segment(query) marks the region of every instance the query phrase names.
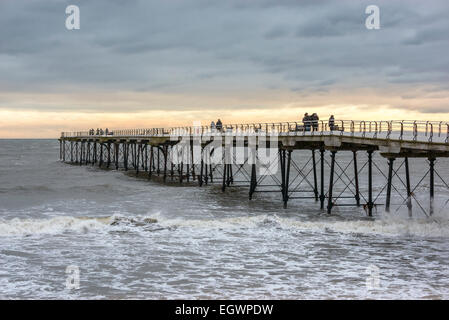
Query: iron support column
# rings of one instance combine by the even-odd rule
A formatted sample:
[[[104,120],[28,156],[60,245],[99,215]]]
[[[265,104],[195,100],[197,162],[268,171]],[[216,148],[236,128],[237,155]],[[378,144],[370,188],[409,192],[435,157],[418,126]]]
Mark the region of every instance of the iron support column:
[[[315,151],[313,148],[312,153],[313,168],[314,184],[314,189],[315,201],[318,201],[319,197],[318,193],[317,180],[316,160],[315,157]]]
[[[389,165],[388,175],[387,190],[385,208],[386,212],[389,212],[390,210],[391,191],[392,183],[393,170],[393,166],[395,158],[390,158],[388,159]]]
[[[434,165],[435,159],[434,157],[430,157],[429,160],[429,166],[430,172],[429,170],[430,176],[430,209],[429,211],[430,215],[433,215],[434,211],[434,169]]]
[[[359,186],[358,171],[357,158],[357,154],[355,150],[353,152],[354,176],[355,184],[355,198],[357,206],[360,206],[360,195]]]
[[[405,165],[406,182],[407,196],[407,202],[408,214],[410,218],[412,215],[412,210],[411,191],[411,187],[409,171],[409,166],[408,157],[405,157],[404,161]]]
[[[368,211],[368,216],[372,217],[372,211],[374,206],[373,201],[372,179],[372,156],[373,152],[372,150],[368,150],[368,201],[367,205]]]
[[[331,161],[330,178],[329,183],[328,200],[327,213],[330,214],[333,206],[333,202],[332,196],[334,180],[335,161],[336,151],[331,151]]]

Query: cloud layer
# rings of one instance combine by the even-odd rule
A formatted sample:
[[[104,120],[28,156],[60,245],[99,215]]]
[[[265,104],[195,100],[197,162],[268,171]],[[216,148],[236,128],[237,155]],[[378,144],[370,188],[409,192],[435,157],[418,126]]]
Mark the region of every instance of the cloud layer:
[[[324,107],[331,105],[360,105],[358,118],[363,117],[363,106],[381,104],[397,110],[412,110],[422,113],[449,113],[448,94],[449,72],[449,4],[445,1],[359,1],[229,0],[225,1],[187,0],[156,1],[138,0],[67,0],[2,0],[0,6],[0,110],[15,111],[102,113],[106,111],[119,113],[161,110],[184,112],[188,110],[209,112],[226,108],[238,112],[261,108],[261,112],[281,108],[293,108],[297,111],[306,106]],[[68,31],[65,27],[65,7],[70,4],[78,5],[81,12],[81,30]],[[381,12],[381,30],[365,29],[365,7],[377,3]]]

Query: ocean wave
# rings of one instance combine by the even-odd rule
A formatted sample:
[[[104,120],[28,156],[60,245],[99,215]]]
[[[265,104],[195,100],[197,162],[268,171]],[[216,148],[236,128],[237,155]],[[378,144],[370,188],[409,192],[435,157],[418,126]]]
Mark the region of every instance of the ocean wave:
[[[22,219],[16,218],[9,220],[4,220],[0,219],[0,236],[25,236],[45,234],[60,234],[69,231],[85,233],[92,231],[104,230],[109,226],[120,226],[141,227],[156,223],[158,220],[150,217],[127,217],[119,215],[112,215],[114,216],[96,217],[78,217],[68,216],[54,217],[46,219]]]
[[[57,234],[70,231],[82,233],[101,230],[112,231],[123,230],[142,231],[175,230],[179,228],[199,230],[222,229],[255,229],[268,231],[281,229],[293,231],[327,233],[334,232],[345,234],[399,236],[431,237],[444,238],[449,237],[449,221],[442,219],[406,219],[395,217],[386,217],[374,220],[369,219],[359,220],[339,220],[323,217],[312,220],[301,220],[296,217],[283,217],[276,215],[242,216],[217,219],[184,219],[180,218],[170,219],[161,217],[137,216],[130,217],[119,215],[102,217],[82,217],[64,216],[45,219],[24,219],[0,220],[0,236],[23,236],[45,234]]]
[[[331,231],[346,234],[374,234],[390,236],[406,236],[429,237],[449,237],[449,221],[444,219],[405,219],[398,217],[386,217],[374,220],[332,220],[325,218],[318,220],[300,220],[296,218],[281,217],[277,215],[260,215],[262,216],[242,217],[236,217],[220,219],[209,219],[187,220],[180,219],[160,220],[159,223],[163,226],[171,226],[197,228],[218,228],[222,229],[235,228],[276,228],[314,232],[327,232]]]

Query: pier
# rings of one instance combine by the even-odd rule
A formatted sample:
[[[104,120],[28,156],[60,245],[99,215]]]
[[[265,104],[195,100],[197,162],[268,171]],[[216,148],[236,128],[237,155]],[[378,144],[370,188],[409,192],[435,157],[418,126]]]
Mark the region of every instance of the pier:
[[[314,125],[300,122],[227,124],[220,130],[212,129],[208,126],[197,126],[139,129],[112,129],[106,134],[96,134],[92,131],[62,132],[60,139],[60,161],[78,165],[96,165],[100,167],[118,170],[133,171],[138,175],[145,173],[148,179],[157,179],[166,182],[201,186],[219,184],[224,193],[229,188],[237,187],[248,193],[249,200],[254,200],[255,194],[276,193],[285,209],[290,201],[315,201],[320,208],[330,214],[335,206],[349,206],[362,207],[370,217],[380,205],[385,211],[406,207],[409,215],[415,212],[428,216],[434,215],[436,209],[434,203],[436,181],[449,190],[446,180],[438,170],[437,159],[449,157],[449,123],[426,121],[367,121],[339,120],[330,127],[327,121],[320,121]],[[427,169],[418,176],[411,176],[410,159],[421,160]],[[416,197],[416,191],[424,185],[428,193],[426,204]],[[392,192],[400,203],[392,204]],[[379,161],[387,165],[387,170],[382,170]],[[342,164],[341,158],[349,160]]]

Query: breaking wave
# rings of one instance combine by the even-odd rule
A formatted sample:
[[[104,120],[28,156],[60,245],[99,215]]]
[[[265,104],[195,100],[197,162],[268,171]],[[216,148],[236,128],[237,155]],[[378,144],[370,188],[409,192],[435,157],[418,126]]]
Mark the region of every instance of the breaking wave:
[[[157,219],[153,217],[145,216],[127,217],[119,215],[102,217],[80,217],[64,216],[45,219],[22,219],[0,220],[0,236],[23,236],[45,234],[58,234],[66,232],[78,232],[83,233],[104,230],[115,227],[139,228],[153,225],[153,230],[185,228],[202,230],[207,229],[263,229],[267,230],[274,229],[281,229],[293,231],[326,233],[327,232],[335,232],[345,234],[377,235],[396,236],[434,237],[449,237],[449,221],[441,219],[407,219],[391,217],[386,217],[374,220],[369,219],[359,220],[339,220],[323,218],[312,220],[302,220],[292,217],[282,217],[274,215],[243,216],[239,217],[202,219],[168,219],[162,218],[157,215]]]

